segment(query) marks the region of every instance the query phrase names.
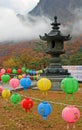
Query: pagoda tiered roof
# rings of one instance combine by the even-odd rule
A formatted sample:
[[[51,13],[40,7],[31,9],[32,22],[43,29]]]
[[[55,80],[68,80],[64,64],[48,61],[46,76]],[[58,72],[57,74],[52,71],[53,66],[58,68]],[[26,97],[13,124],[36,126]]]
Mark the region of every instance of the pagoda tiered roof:
[[[40,36],[40,40],[41,39],[45,41],[47,41],[53,39],[61,40],[66,41],[70,40],[71,38],[70,34],[66,35],[65,35],[62,33],[61,32],[59,29],[60,28],[59,25],[61,25],[61,24],[57,22],[57,17],[55,15],[54,20],[54,21],[55,22],[51,23],[52,27],[52,30],[47,34],[46,32],[44,36]]]

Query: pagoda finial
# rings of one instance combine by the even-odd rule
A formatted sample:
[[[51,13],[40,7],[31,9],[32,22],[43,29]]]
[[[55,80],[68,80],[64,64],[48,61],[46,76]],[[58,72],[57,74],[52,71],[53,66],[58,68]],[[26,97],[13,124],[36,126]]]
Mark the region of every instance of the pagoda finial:
[[[57,22],[57,16],[54,17],[54,21],[55,22],[51,23],[53,29],[58,30],[59,28],[60,23]]]
[[[57,23],[57,16],[55,16],[54,19],[55,19],[55,23]]]

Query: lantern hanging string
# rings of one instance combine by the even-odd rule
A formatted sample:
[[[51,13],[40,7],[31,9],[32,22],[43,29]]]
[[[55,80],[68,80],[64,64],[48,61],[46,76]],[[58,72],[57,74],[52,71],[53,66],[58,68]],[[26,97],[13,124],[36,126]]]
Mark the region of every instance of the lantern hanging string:
[[[73,104],[67,104],[59,102],[49,101],[48,100],[49,103],[54,104],[67,106],[68,105],[72,105],[77,107],[82,108],[82,106]],[[38,98],[28,97],[30,98],[37,101],[45,101],[43,100]],[[27,96],[21,95],[23,97],[27,98]]]

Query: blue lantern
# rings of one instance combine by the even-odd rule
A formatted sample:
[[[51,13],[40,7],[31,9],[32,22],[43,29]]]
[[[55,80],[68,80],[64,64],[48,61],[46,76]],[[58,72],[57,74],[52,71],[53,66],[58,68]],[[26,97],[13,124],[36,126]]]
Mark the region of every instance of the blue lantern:
[[[30,69],[30,75],[34,74],[33,73],[32,69],[31,71]]]
[[[20,81],[21,86],[23,86],[24,90],[26,90],[30,87],[32,82],[30,78],[22,78]]]
[[[36,71],[34,69],[33,74],[34,75],[36,75]]]
[[[42,116],[44,120],[47,120],[47,116],[52,112],[52,108],[50,104],[49,103],[44,101],[45,102],[40,103],[38,106],[38,113]]]
[[[30,78],[30,75],[27,75],[27,78]]]

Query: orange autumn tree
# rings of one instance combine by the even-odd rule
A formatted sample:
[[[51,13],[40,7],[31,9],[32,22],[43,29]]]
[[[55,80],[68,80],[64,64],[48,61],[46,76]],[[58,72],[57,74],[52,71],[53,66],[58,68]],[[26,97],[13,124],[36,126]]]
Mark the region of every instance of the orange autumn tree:
[[[35,70],[39,69],[42,69],[44,64],[46,64],[47,65],[49,61],[49,56],[45,55],[44,57],[44,54],[42,52],[38,52],[38,53],[35,51],[34,51],[30,48],[27,49],[27,48],[23,50],[22,50],[21,54],[17,55],[19,54],[16,54],[10,58],[4,61],[3,62],[3,67],[7,68],[11,67],[12,68],[20,68],[24,66],[28,68],[29,69],[37,69]]]

